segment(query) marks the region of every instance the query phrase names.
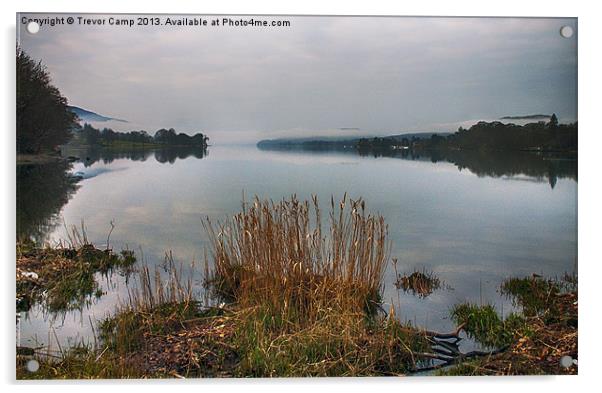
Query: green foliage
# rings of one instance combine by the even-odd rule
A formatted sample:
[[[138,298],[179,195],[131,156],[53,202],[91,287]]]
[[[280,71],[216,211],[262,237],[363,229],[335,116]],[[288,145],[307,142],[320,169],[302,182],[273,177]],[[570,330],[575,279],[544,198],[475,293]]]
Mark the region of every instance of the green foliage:
[[[513,124],[506,124],[499,122],[480,122],[466,130],[450,135],[447,139],[447,143],[450,147],[474,149],[503,150],[550,150],[577,151],[577,123],[558,125],[557,119],[547,124],[543,122],[531,123],[521,126]]]
[[[308,327],[292,326],[270,310],[259,308],[247,316],[237,327],[233,342],[239,356],[239,360],[234,375],[242,377],[290,377],[402,375],[414,368],[413,352],[425,352],[429,347],[427,340],[413,329],[392,318],[386,320],[364,319],[359,315],[351,315],[332,313]]]
[[[515,314],[511,314],[504,320],[501,319],[492,305],[479,306],[467,303],[463,303],[454,306],[451,313],[452,317],[457,324],[464,324],[464,329],[468,334],[479,342],[487,346],[494,347],[502,347],[508,345],[512,340],[515,331],[524,325],[524,319],[520,316]]]
[[[32,153],[37,154],[45,150],[47,151],[54,150],[58,145],[66,143],[71,136],[71,129],[76,126],[76,117],[67,107],[67,100],[56,87],[52,85],[50,77],[46,69],[41,62],[36,62],[21,49],[17,49],[16,59],[17,89],[16,93],[17,109],[17,153]]]

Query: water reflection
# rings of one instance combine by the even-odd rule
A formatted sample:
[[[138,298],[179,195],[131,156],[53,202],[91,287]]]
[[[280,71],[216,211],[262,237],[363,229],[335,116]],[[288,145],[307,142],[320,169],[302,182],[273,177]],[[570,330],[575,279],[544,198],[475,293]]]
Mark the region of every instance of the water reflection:
[[[91,166],[97,162],[108,164],[118,159],[128,159],[134,161],[145,161],[152,156],[158,163],[168,163],[173,164],[178,159],[185,159],[191,157],[201,159],[208,155],[208,150],[205,148],[189,146],[173,146],[157,148],[146,148],[142,147],[136,148],[109,148],[100,146],[78,147],[73,147],[67,146],[62,149],[62,155],[66,157],[71,157],[80,161],[87,167]]]
[[[306,144],[304,145],[284,145],[260,146],[260,150],[273,150],[283,152],[305,152],[329,154],[336,153],[355,155],[366,157],[389,157],[415,161],[448,162],[453,164],[461,171],[466,169],[480,177],[486,176],[495,178],[525,176],[529,177],[536,181],[547,181],[553,190],[559,179],[566,178],[577,181],[577,157],[558,153],[539,153],[516,151],[492,151],[470,150],[427,150],[417,151],[409,149],[357,149],[353,146],[343,146],[335,144]]]
[[[78,187],[76,177],[69,173],[73,165],[64,161],[58,160],[49,163],[39,164],[17,165],[16,175],[17,183],[16,213],[17,225],[17,235],[18,239],[29,238],[38,242],[43,242],[47,234],[56,228],[60,222],[59,217],[60,210],[69,200]]]
[[[69,161],[59,159],[47,163],[33,164],[17,164],[17,202],[16,206],[17,226],[17,238],[22,239],[26,238],[42,244],[47,238],[47,234],[55,230],[57,226],[61,224],[60,211],[79,187],[78,181],[82,179],[88,179],[111,170],[104,168],[98,168],[92,171],[72,173],[73,165],[70,161],[80,161],[86,169],[98,162],[109,164],[118,159],[127,159],[133,161],[146,161],[149,157],[153,156],[157,162],[173,164],[179,159],[183,160],[190,157],[200,159],[206,157],[208,153],[207,149],[195,147],[167,147],[159,149],[120,149],[96,147],[77,148],[65,147],[61,153],[64,157],[70,157]]]
[[[512,310],[512,303],[499,294],[499,284],[510,275],[529,276],[534,273],[552,277],[572,270],[576,259],[576,223],[577,184],[576,163],[550,171],[546,165],[549,158],[533,155],[520,157],[472,156],[461,157],[421,155],[402,152],[392,158],[372,159],[360,156],[356,151],[261,151],[252,146],[213,146],[209,157],[180,159],[176,154],[173,165],[162,164],[151,151],[144,162],[135,153],[105,165],[101,156],[93,165],[75,164],[73,170],[91,174],[60,212],[60,219],[68,225],[85,222],[88,238],[93,244],[105,244],[112,220],[116,226],[110,237],[113,249],[131,248],[152,269],[165,263],[165,252],[173,251],[174,261],[184,264],[185,278],[192,277],[194,287],[201,291],[203,279],[202,263],[208,242],[200,221],[208,215],[213,222],[224,220],[240,210],[242,194],[277,200],[296,194],[301,199],[308,199],[315,193],[322,204],[345,193],[354,198],[363,197],[367,202],[369,211],[381,213],[386,219],[392,244],[391,256],[399,259],[399,273],[427,270],[437,275],[446,286],[424,298],[395,289],[396,276],[392,268],[385,273],[383,297],[386,309],[393,305],[397,316],[431,330],[449,331],[455,328],[449,317],[450,306],[460,302],[491,303],[505,313]],[[45,337],[51,325],[61,340],[91,334],[89,318],[95,321],[114,311],[115,305],[128,298],[128,290],[121,277],[112,276],[119,285],[115,288],[103,288],[104,295],[80,315],[71,313],[57,325],[31,310],[22,320],[21,332],[24,340],[36,336]],[[49,235],[49,239],[65,239],[65,229],[60,225]],[[550,178],[557,181],[553,190],[548,183]],[[194,270],[187,266],[196,262]]]

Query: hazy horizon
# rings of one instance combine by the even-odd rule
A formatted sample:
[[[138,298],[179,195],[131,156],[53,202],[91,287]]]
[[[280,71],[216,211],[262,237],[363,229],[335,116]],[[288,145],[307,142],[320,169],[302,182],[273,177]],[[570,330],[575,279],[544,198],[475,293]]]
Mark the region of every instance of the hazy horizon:
[[[577,120],[577,34],[568,39],[561,37],[558,30],[568,24],[577,32],[576,19],[383,17],[316,17],[260,16],[266,20],[290,20],[291,27],[254,28],[81,26],[77,25],[43,26],[38,34],[31,36],[19,22],[19,44],[30,56],[46,65],[54,83],[73,105],[110,117],[124,119],[129,122],[104,124],[119,131],[142,129],[152,133],[161,128],[174,128],[179,132],[208,134],[213,143],[252,143],[262,139],[285,137],[379,135],[419,132],[449,132],[480,120],[497,120],[504,116],[557,113],[562,122]],[[19,16],[42,18],[61,14],[24,14]]]

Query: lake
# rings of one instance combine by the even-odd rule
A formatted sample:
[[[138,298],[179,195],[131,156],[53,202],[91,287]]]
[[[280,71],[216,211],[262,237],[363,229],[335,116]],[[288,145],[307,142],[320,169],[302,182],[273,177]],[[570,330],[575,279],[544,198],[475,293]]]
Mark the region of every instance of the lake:
[[[193,280],[201,294],[204,251],[209,244],[200,221],[205,217],[223,221],[240,210],[243,193],[248,201],[255,195],[276,200],[295,194],[302,200],[316,193],[324,211],[329,206],[331,196],[338,200],[346,193],[352,198],[364,198],[369,211],[382,214],[386,220],[392,245],[391,256],[398,259],[397,272],[431,271],[444,282],[444,286],[424,299],[395,288],[395,271],[391,265],[384,277],[384,308],[394,307],[399,318],[432,330],[450,331],[456,328],[448,316],[451,305],[464,301],[494,304],[501,314],[513,310],[511,302],[499,293],[499,285],[506,277],[536,274],[553,277],[577,271],[577,161],[541,155],[461,152],[418,155],[401,152],[388,156],[360,155],[353,151],[311,151],[299,149],[261,150],[254,146],[210,146],[208,154],[179,151],[160,152],[138,151],[129,153],[91,152],[80,154],[82,162],[17,167],[17,231],[40,240],[56,242],[67,237],[66,227],[84,223],[87,238],[96,245],[105,245],[111,228],[110,244],[116,251],[126,247],[135,251],[143,264],[162,266],[166,252],[170,252],[176,262],[187,266],[194,262]],[[17,330],[21,345],[31,346],[91,339],[93,322],[112,313],[120,303],[127,300],[126,278],[118,274],[99,278],[104,295],[77,310],[51,314],[38,305],[21,314]],[[65,172],[77,174],[82,180],[73,186]]]

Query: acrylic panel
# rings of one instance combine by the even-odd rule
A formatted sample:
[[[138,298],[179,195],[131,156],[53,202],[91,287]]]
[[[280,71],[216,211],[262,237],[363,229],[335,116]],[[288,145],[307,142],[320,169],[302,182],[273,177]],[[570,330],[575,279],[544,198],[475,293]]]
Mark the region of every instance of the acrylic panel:
[[[299,16],[281,15],[37,14],[17,13],[16,77],[17,221],[16,299],[17,379],[306,377],[577,374],[577,126],[577,18]]]

